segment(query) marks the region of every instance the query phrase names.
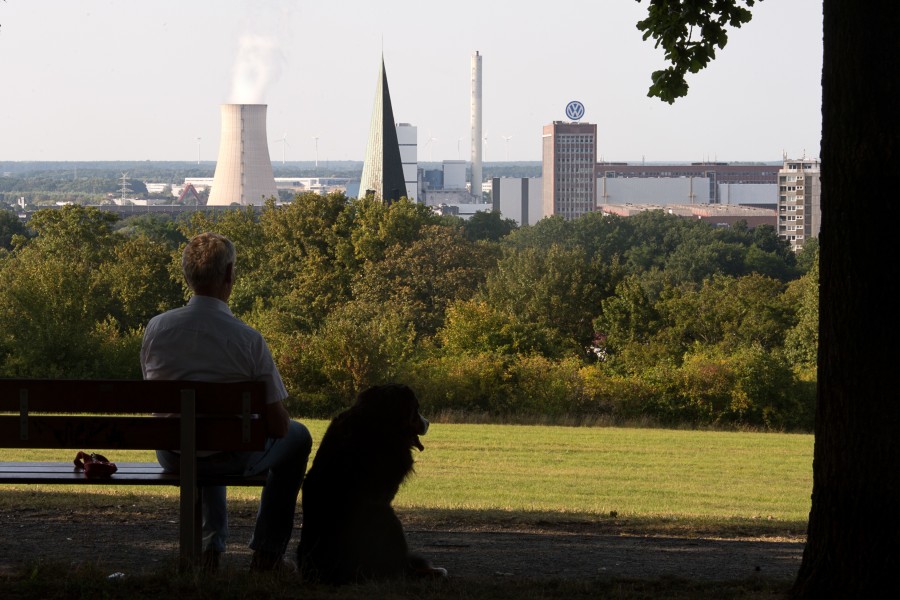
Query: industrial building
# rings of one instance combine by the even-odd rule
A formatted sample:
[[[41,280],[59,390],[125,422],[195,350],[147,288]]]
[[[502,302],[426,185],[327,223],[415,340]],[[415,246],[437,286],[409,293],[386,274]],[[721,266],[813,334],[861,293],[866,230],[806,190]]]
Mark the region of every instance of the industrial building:
[[[683,204],[657,205],[650,204],[632,205],[634,204],[612,205],[601,204],[598,208],[602,213],[627,217],[649,211],[663,211],[671,215],[705,221],[717,226],[730,226],[740,221],[744,222],[751,228],[761,225],[769,225],[775,228],[776,220],[776,209],[728,205],[706,204],[687,205]]]
[[[741,205],[774,208],[777,200],[777,184],[770,182],[744,182],[718,181],[717,173],[709,172],[704,175],[670,175],[678,172],[675,165],[666,165],[661,168],[625,175],[608,171],[602,163],[598,165],[597,186],[597,196],[599,204],[667,204],[671,203]]]
[[[466,183],[467,167],[466,161],[458,160],[443,160],[441,171],[435,170],[429,170],[422,175],[425,185],[421,199],[427,206],[452,205],[461,205],[484,204],[481,198],[472,195]],[[463,213],[467,212],[468,207],[463,209]]]
[[[408,123],[397,123],[396,128],[399,149],[404,179],[406,187],[406,197],[414,201],[418,201],[418,174],[417,151],[417,127]]]
[[[691,193],[707,198],[709,203],[720,204],[737,204],[774,205],[776,201],[776,189],[780,164],[755,164],[712,162],[697,162],[681,164],[635,164],[601,161],[596,164],[597,179],[607,183],[613,179],[647,179],[654,180],[673,179],[692,180]],[[601,195],[600,203],[611,203],[636,202],[633,196],[622,202],[605,200]],[[704,193],[699,187],[704,181],[708,189]],[[627,190],[629,186],[621,185],[617,189]],[[665,189],[664,181],[658,189]],[[641,184],[634,184],[634,188],[639,189]],[[650,190],[649,185],[644,190]]]
[[[543,217],[542,178],[527,178],[504,177],[492,179],[491,197],[492,201],[492,210],[500,213],[503,218],[512,219],[519,225],[534,225]]]

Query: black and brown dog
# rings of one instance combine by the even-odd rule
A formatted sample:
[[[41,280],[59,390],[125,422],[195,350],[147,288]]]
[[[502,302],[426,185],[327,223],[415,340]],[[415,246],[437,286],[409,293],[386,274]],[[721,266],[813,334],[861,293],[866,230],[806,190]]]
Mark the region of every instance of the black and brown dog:
[[[446,577],[446,570],[434,567],[425,559],[409,551],[403,528],[391,505],[400,485],[413,470],[412,448],[425,450],[418,437],[427,433],[429,423],[419,412],[419,402],[413,391],[406,385],[391,384],[372,387],[360,393],[354,405],[333,419],[326,432],[302,487],[303,522],[298,550],[297,563],[303,580],[334,584],[405,577]]]

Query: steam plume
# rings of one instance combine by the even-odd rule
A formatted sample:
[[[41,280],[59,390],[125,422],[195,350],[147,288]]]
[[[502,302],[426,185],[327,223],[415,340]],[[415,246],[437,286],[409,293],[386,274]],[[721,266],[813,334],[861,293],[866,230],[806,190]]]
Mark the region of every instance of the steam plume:
[[[236,104],[265,104],[267,92],[271,85],[277,81],[281,73],[284,56],[275,40],[267,36],[256,34],[247,34],[240,37],[238,52],[233,71],[231,92],[229,102]]]

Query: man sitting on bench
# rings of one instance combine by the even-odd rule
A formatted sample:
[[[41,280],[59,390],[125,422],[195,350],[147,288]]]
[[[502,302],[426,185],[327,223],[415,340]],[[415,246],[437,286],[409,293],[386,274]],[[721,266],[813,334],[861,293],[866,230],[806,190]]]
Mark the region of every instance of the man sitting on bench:
[[[283,557],[291,536],[297,499],[313,442],[306,427],[291,419],[283,403],[288,394],[266,343],[260,333],[235,317],[227,305],[234,284],[236,252],[233,243],[222,235],[206,232],[189,240],[182,257],[183,275],[194,294],[186,306],[168,311],[151,319],[145,330],[141,352],[143,379],[222,381],[262,380],[266,383],[267,403],[266,419],[269,436],[265,450],[257,452],[238,452],[198,453],[198,473],[250,476],[268,472],[250,545],[254,551],[250,567],[254,572],[280,569],[285,565]],[[202,566],[208,570],[216,570],[227,539],[226,486],[201,488],[203,543]],[[157,451],[158,462],[165,470],[178,471],[179,454],[162,449]]]

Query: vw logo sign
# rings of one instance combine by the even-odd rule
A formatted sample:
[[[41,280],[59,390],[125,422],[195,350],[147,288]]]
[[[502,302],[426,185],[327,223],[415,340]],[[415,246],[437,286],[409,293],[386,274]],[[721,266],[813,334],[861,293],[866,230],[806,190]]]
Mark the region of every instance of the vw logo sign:
[[[567,116],[572,120],[577,120],[581,119],[584,115],[585,110],[584,106],[581,102],[577,101],[570,101],[566,107],[565,111]]]

